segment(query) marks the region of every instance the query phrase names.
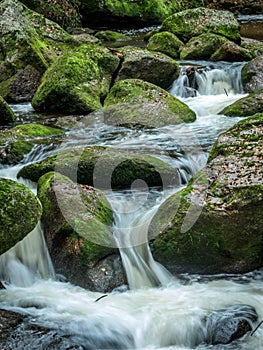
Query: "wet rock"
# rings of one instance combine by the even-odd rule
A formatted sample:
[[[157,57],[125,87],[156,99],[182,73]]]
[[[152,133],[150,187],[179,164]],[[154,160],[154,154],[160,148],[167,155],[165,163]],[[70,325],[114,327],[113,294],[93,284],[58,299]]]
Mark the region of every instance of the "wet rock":
[[[58,173],[51,172],[41,177],[38,183],[38,195],[43,206],[42,222],[47,243],[49,250],[56,272],[64,277],[72,283],[92,290],[104,292],[111,290],[125,282],[124,273],[116,245],[112,237],[111,229],[112,221],[112,211],[109,203],[102,192],[89,186],[79,185],[75,184],[68,178]]]
[[[262,238],[263,220],[262,216],[263,204],[263,188],[262,165],[263,115],[259,114],[238,123],[228,131],[220,136],[210,152],[210,156],[207,166],[192,179],[186,188],[168,198],[160,207],[152,221],[149,231],[149,237],[153,240],[152,247],[155,258],[167,267],[171,272],[216,273],[242,273],[261,267],[263,263]]]
[[[215,345],[218,344],[228,344],[235,340],[240,338],[253,329],[253,323],[257,320],[258,316],[256,311],[254,307],[247,305],[235,305],[224,310],[215,311],[206,317],[205,322],[205,327],[207,331],[206,343]]]
[[[5,178],[0,178],[0,200],[1,204],[0,211],[0,255],[2,254],[11,248],[33,230],[40,218],[42,213],[42,208],[41,204],[35,195],[26,186]]]
[[[255,54],[252,53],[248,50],[243,48],[236,44],[232,42],[229,41],[224,43],[212,54],[210,59],[213,61],[221,61],[238,62],[249,61],[255,57]]]
[[[21,324],[23,320],[23,316],[19,314],[14,312],[1,309],[0,310],[0,343],[1,349],[4,349],[4,345],[6,340],[12,333],[14,328]]]
[[[252,92],[263,89],[263,55],[261,55],[246,64],[245,65],[242,70],[242,81],[245,92],[251,93]]]
[[[174,125],[186,122],[191,122],[195,120],[195,114],[189,107],[166,91],[157,86],[138,79],[126,79],[118,82],[113,86],[104,102],[104,109],[99,113],[102,113],[106,123],[112,125],[119,125],[131,127],[145,127],[149,128],[160,127],[168,125]]]

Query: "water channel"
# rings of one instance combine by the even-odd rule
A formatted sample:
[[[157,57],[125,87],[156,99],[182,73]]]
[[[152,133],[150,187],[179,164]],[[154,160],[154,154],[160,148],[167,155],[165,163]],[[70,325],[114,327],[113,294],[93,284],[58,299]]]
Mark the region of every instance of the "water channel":
[[[118,242],[129,285],[112,292],[105,297],[95,302],[101,295],[64,282],[58,281],[39,226],[20,245],[1,257],[0,262],[7,272],[4,281],[7,289],[0,291],[0,307],[27,315],[30,324],[51,329],[42,339],[35,340],[21,327],[20,336],[11,339],[9,345],[11,349],[137,349],[202,350],[261,350],[263,346],[263,330],[261,326],[252,336],[248,334],[241,339],[227,345],[212,345],[206,340],[210,338],[209,331],[203,321],[207,314],[219,310],[238,304],[249,304],[255,308],[259,316],[259,320],[263,320],[263,270],[255,271],[244,275],[204,276],[195,275],[173,276],[162,266],[154,261],[147,243],[147,229],[152,217],[164,199],[178,188],[161,191],[147,188],[143,191],[134,188],[130,191],[111,193],[106,193],[115,211],[115,237]],[[132,149],[158,156],[176,167],[181,176],[179,187],[184,185],[195,172],[205,166],[209,149],[220,133],[226,130],[241,118],[231,118],[218,114],[224,107],[244,96],[240,79],[240,73],[243,63],[180,62],[182,72],[169,91],[186,103],[196,112],[197,118],[194,123],[159,128],[138,130],[121,127],[108,126],[95,114],[94,118],[84,116],[80,119],[78,128],[68,131],[64,143],[58,147],[68,147],[86,145],[105,145],[117,148]],[[198,90],[189,87],[185,79],[185,67],[193,64],[204,67],[197,75],[198,83]],[[27,121],[35,114],[29,103],[13,106],[21,121]],[[0,176],[15,179],[18,171],[24,164],[18,166],[0,169]],[[41,149],[41,152],[31,154],[24,162],[34,162],[46,156],[50,150]],[[65,339],[57,348],[53,345],[56,333]],[[145,201],[145,193],[152,192],[152,201]],[[138,243],[136,234],[138,230],[143,240]],[[35,184],[26,183],[35,192]],[[15,257],[20,254],[20,261]]]

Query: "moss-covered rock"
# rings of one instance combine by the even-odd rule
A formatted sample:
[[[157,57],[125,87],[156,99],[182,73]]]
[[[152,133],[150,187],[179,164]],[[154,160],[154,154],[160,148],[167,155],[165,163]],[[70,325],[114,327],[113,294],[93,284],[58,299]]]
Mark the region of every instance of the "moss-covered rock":
[[[213,54],[210,59],[213,61],[221,61],[238,62],[249,61],[254,58],[256,57],[256,55],[248,50],[230,41],[226,41],[228,42],[223,43]]]
[[[221,135],[211,152],[208,164],[205,169],[196,175],[186,188],[168,198],[160,208],[153,220],[150,232],[153,243],[153,251],[156,259],[163,263],[173,272],[222,273],[240,273],[261,267],[263,263],[262,255],[263,251],[263,219],[262,215],[263,205],[263,179],[262,175],[263,139],[263,115],[260,114],[240,122],[227,132]]]
[[[20,162],[24,157],[28,153],[32,150],[35,145],[49,144],[52,139],[54,142],[59,141],[61,137],[64,133],[62,130],[38,124],[24,124],[22,125],[18,125],[11,129],[2,131],[0,133],[0,162],[4,164],[16,164]]]
[[[25,166],[17,175],[37,182],[40,177],[47,172],[55,170],[67,176],[74,181],[79,183],[86,184],[102,189],[121,188],[128,188],[135,180],[140,179],[144,180],[149,186],[162,186],[164,182],[166,185],[178,182],[178,174],[176,170],[159,159],[153,156],[126,151],[97,146],[86,146],[88,147],[62,151],[39,162]]]
[[[224,108],[219,114],[223,114],[227,116],[234,117],[238,116],[241,117],[246,117],[251,116],[258,113],[262,113],[263,111],[263,88],[262,90],[251,93],[247,96],[242,98],[230,105]]]
[[[79,13],[78,8],[80,1],[78,0],[66,0],[61,1],[54,0],[52,1],[33,0],[21,0],[22,3],[31,9],[41,14],[46,18],[55,22],[65,29],[81,26],[81,17]]]
[[[120,42],[124,41],[128,39],[127,35],[126,35],[122,33],[110,30],[101,30],[103,31],[98,31],[95,35],[95,37],[99,39],[104,42],[115,42],[119,41]]]
[[[94,25],[98,26],[107,25],[105,26],[113,25],[116,27],[121,25],[127,27],[127,25],[131,26],[138,25],[153,24],[160,23],[165,18],[178,10],[178,3],[172,0],[144,0],[140,1],[118,0],[106,0],[102,2],[99,0],[81,0],[80,11],[83,17],[83,21],[84,25]]]
[[[184,43],[173,34],[169,32],[161,32],[153,35],[150,38],[147,45],[147,49],[150,51],[155,51],[163,53],[173,58],[180,58],[180,53],[179,55],[180,49],[183,47]]]
[[[93,278],[92,269],[102,260],[108,256],[118,253],[111,231],[112,215],[112,211],[109,203],[102,192],[86,185],[79,185],[73,182],[68,178],[58,173],[50,172],[40,178],[38,184],[38,195],[43,207],[42,222],[47,243],[56,272],[64,275],[70,282],[92,290],[97,290],[99,283]],[[118,281],[117,270],[111,275],[106,277],[103,270],[95,277],[104,279],[104,288],[108,288]]]
[[[1,204],[0,209],[0,255],[8,250],[25,237],[28,233],[32,231],[38,222],[41,216],[42,210],[41,204],[34,194],[25,186],[9,179],[0,178],[0,200]]]
[[[260,55],[254,59],[244,65],[244,66],[241,73],[242,82],[245,92],[249,92],[250,93],[259,90],[263,89],[263,55]]]
[[[10,107],[4,99],[0,96],[0,125],[6,125],[11,123],[15,121],[16,118],[14,113]]]
[[[22,70],[27,66],[31,66],[42,75],[45,70],[54,59],[65,50],[69,50],[70,47],[76,45],[75,40],[65,31],[55,23],[45,18],[39,14],[26,8],[22,3],[16,0],[4,0],[0,2],[0,93],[8,100],[12,98],[9,95],[9,91],[15,76],[18,71]],[[23,80],[20,81],[22,86]]]
[[[215,52],[218,49],[226,42],[228,41],[226,38],[220,35],[215,34],[211,33],[205,33],[195,37],[191,38],[182,49],[180,53],[180,58],[183,59],[197,59],[195,60],[204,59],[210,59],[210,58]]]
[[[119,81],[113,86],[104,102],[104,107],[103,111],[104,119],[107,124],[118,125],[122,125],[132,127],[159,127],[172,124],[177,124],[185,122],[191,122],[195,120],[195,114],[189,107],[166,91],[157,86],[138,79],[128,79]]]
[[[240,43],[239,23],[231,12],[227,11],[220,11],[199,7],[201,8],[192,9],[179,12],[172,15],[165,19],[162,24],[160,30],[163,31],[167,31],[175,34],[178,38],[184,42],[186,42],[193,37],[200,35],[207,32],[216,34],[221,35],[237,43]]]
[[[109,89],[113,74],[119,65],[119,59],[115,56],[107,49],[98,45],[82,45],[57,59],[49,68],[45,73],[43,77],[42,82],[32,100],[32,104],[35,109],[41,111],[68,113],[74,113],[78,114],[90,112],[102,108],[101,101],[106,95]]]
[[[117,50],[122,56],[122,63],[117,76],[116,81],[128,79],[141,79],[161,87],[165,89],[169,88],[174,80],[179,74],[179,66],[176,61],[166,55],[159,52],[151,52],[147,50],[133,47],[126,47]]]

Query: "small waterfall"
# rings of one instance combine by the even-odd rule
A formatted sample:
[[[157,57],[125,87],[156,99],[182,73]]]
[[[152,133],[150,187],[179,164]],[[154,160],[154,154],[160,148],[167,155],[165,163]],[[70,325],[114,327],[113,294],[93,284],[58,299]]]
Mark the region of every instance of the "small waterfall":
[[[154,260],[148,242],[148,228],[152,218],[156,212],[163,198],[160,198],[160,194],[152,192],[147,195],[145,192],[131,191],[128,197],[123,197],[116,200],[111,199],[111,204],[114,209],[115,217],[114,232],[114,236],[120,251],[121,256],[130,289],[138,289],[155,287],[167,284],[173,277],[163,266]],[[155,199],[155,204],[150,207],[147,204]],[[151,199],[145,197],[145,195],[150,197]]]
[[[194,97],[200,95],[241,94],[243,91],[241,79],[241,70],[244,64],[244,63],[229,64],[224,62],[212,64],[207,62],[202,62],[198,66],[195,61],[193,66],[182,65],[180,75],[173,85],[170,91],[172,95],[185,98],[190,97]]]
[[[55,273],[40,224],[39,222],[36,227],[21,241],[12,248],[0,256],[0,280],[4,283],[12,284],[17,286],[26,287],[30,286],[38,279],[42,279],[55,278]]]

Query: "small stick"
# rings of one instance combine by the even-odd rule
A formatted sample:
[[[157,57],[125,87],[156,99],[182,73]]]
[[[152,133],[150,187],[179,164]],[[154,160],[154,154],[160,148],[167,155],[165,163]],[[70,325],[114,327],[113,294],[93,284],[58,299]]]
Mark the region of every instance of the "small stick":
[[[226,94],[227,97],[228,95],[228,94],[225,88],[224,89],[224,90]]]
[[[101,299],[108,296],[106,293],[105,295],[103,295],[96,299],[94,302],[97,302]]]
[[[253,331],[251,334],[251,336],[255,333],[258,328],[263,324],[263,319]]]

